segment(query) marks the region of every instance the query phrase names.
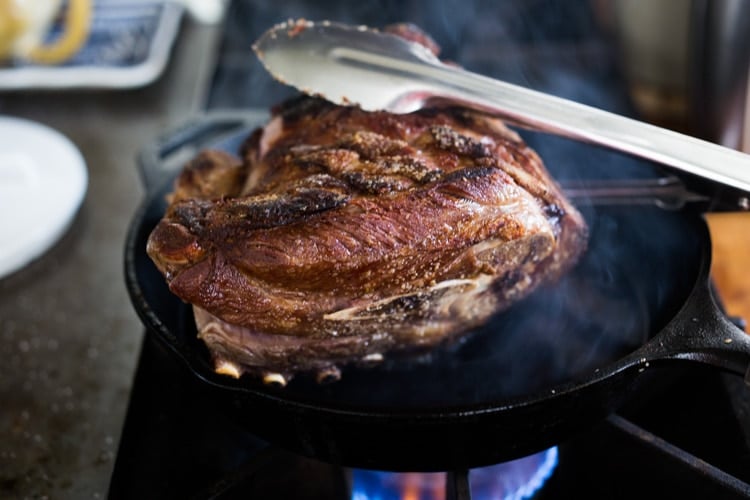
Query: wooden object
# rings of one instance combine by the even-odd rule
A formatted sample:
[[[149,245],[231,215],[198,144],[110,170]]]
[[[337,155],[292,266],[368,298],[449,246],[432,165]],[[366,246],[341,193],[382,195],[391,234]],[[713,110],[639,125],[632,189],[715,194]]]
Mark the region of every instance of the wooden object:
[[[734,316],[740,316],[750,323],[750,213],[713,213],[706,216],[711,233],[713,253],[712,266],[712,276],[728,314]]]

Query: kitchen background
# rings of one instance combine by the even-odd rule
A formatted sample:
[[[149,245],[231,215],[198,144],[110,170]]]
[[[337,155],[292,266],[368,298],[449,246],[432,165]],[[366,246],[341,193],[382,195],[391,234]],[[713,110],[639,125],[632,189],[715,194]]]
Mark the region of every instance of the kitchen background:
[[[407,20],[423,26],[443,47],[443,57],[478,72],[625,114],[629,114],[750,151],[750,104],[747,99],[750,10],[746,3],[731,1],[622,2],[599,0],[572,2],[543,1],[325,2],[238,0],[227,3],[224,17],[215,21],[212,8],[192,11],[177,3],[111,1],[96,2],[91,38],[77,58],[35,74],[33,64],[8,59],[0,68],[0,116],[22,118],[46,125],[68,137],[82,153],[89,180],[83,201],[66,233],[42,256],[0,278],[0,498],[103,498],[107,496],[145,330],[130,304],[123,280],[123,250],[128,224],[145,193],[136,166],[136,154],[162,135],[197,117],[254,108],[264,109],[293,92],[272,80],[262,69],[249,47],[267,27],[289,18],[328,19],[377,26]],[[747,213],[709,215],[715,254],[714,277],[730,315],[750,317],[750,220]],[[8,221],[34,206],[49,214],[57,209],[32,192],[23,205],[6,206],[0,197],[1,217]],[[2,234],[0,245],[7,245],[19,235]],[[80,77],[82,67],[93,65],[99,70]],[[534,143],[544,158],[545,140]],[[31,233],[38,221],[30,220],[27,229]],[[94,56],[104,46],[102,60]],[[595,168],[595,156],[585,168]]]

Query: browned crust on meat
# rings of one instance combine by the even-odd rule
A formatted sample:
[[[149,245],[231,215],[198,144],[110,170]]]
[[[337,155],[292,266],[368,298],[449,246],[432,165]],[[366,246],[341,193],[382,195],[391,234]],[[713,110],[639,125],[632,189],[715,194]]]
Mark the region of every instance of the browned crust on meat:
[[[266,361],[264,369],[293,371],[316,368],[410,344],[432,344],[461,332],[530,292],[541,281],[555,278],[572,266],[585,247],[586,229],[580,214],[563,196],[536,154],[499,120],[464,109],[425,109],[406,115],[362,111],[355,107],[339,107],[318,99],[302,98],[274,109],[280,135],[271,139],[256,131],[243,146],[241,161],[219,152],[204,152],[180,174],[168,211],[149,238],[148,253],[166,277],[173,292],[205,313],[206,321],[244,328],[246,333],[315,339],[329,346],[340,342],[350,346],[338,356],[329,351],[306,364],[283,353]],[[217,351],[231,350],[249,366],[238,335],[235,348],[216,344]],[[325,340],[357,335],[368,341],[353,349],[351,342]]]

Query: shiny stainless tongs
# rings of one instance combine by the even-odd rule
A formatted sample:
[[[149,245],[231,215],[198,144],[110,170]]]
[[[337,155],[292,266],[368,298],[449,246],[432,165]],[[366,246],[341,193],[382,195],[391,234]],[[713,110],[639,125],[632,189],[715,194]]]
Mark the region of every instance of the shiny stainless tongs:
[[[567,100],[486,77],[442,63],[424,47],[397,36],[366,28],[329,22],[289,21],[267,31],[254,45],[255,52],[271,74],[278,80],[311,95],[317,95],[339,104],[357,104],[366,110],[387,110],[399,113],[409,112],[430,104],[447,100],[492,113],[515,125],[592,143],[647,159],[746,192],[750,192],[750,155],[625,117]],[[738,199],[739,208],[747,209],[748,198],[744,195]]]

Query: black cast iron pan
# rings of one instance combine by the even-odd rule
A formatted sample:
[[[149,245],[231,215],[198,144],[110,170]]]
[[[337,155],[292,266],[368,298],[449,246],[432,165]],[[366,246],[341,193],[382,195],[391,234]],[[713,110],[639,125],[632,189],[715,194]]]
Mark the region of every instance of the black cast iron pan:
[[[127,238],[125,269],[127,285],[134,305],[150,333],[174,353],[195,376],[199,387],[211,395],[219,411],[232,415],[254,434],[296,452],[343,465],[377,469],[422,471],[462,469],[500,462],[544,449],[595,423],[627,401],[642,382],[671,369],[679,360],[705,363],[743,375],[750,365],[750,338],[730,322],[718,308],[709,288],[710,237],[700,211],[690,206],[670,211],[651,205],[616,205],[607,207],[579,204],[591,229],[590,249],[575,270],[555,285],[544,288],[467,336],[465,341],[422,357],[394,358],[375,368],[345,370],[341,381],[323,386],[301,376],[280,390],[248,378],[236,380],[213,373],[206,349],[197,338],[190,308],[170,293],[164,280],[145,253],[146,239],[165,211],[164,195],[172,188],[167,159],[208,146],[232,150],[266,115],[250,114],[206,117],[170,135],[141,153],[144,178],[153,188],[134,218]],[[650,165],[636,175],[656,175]]]

